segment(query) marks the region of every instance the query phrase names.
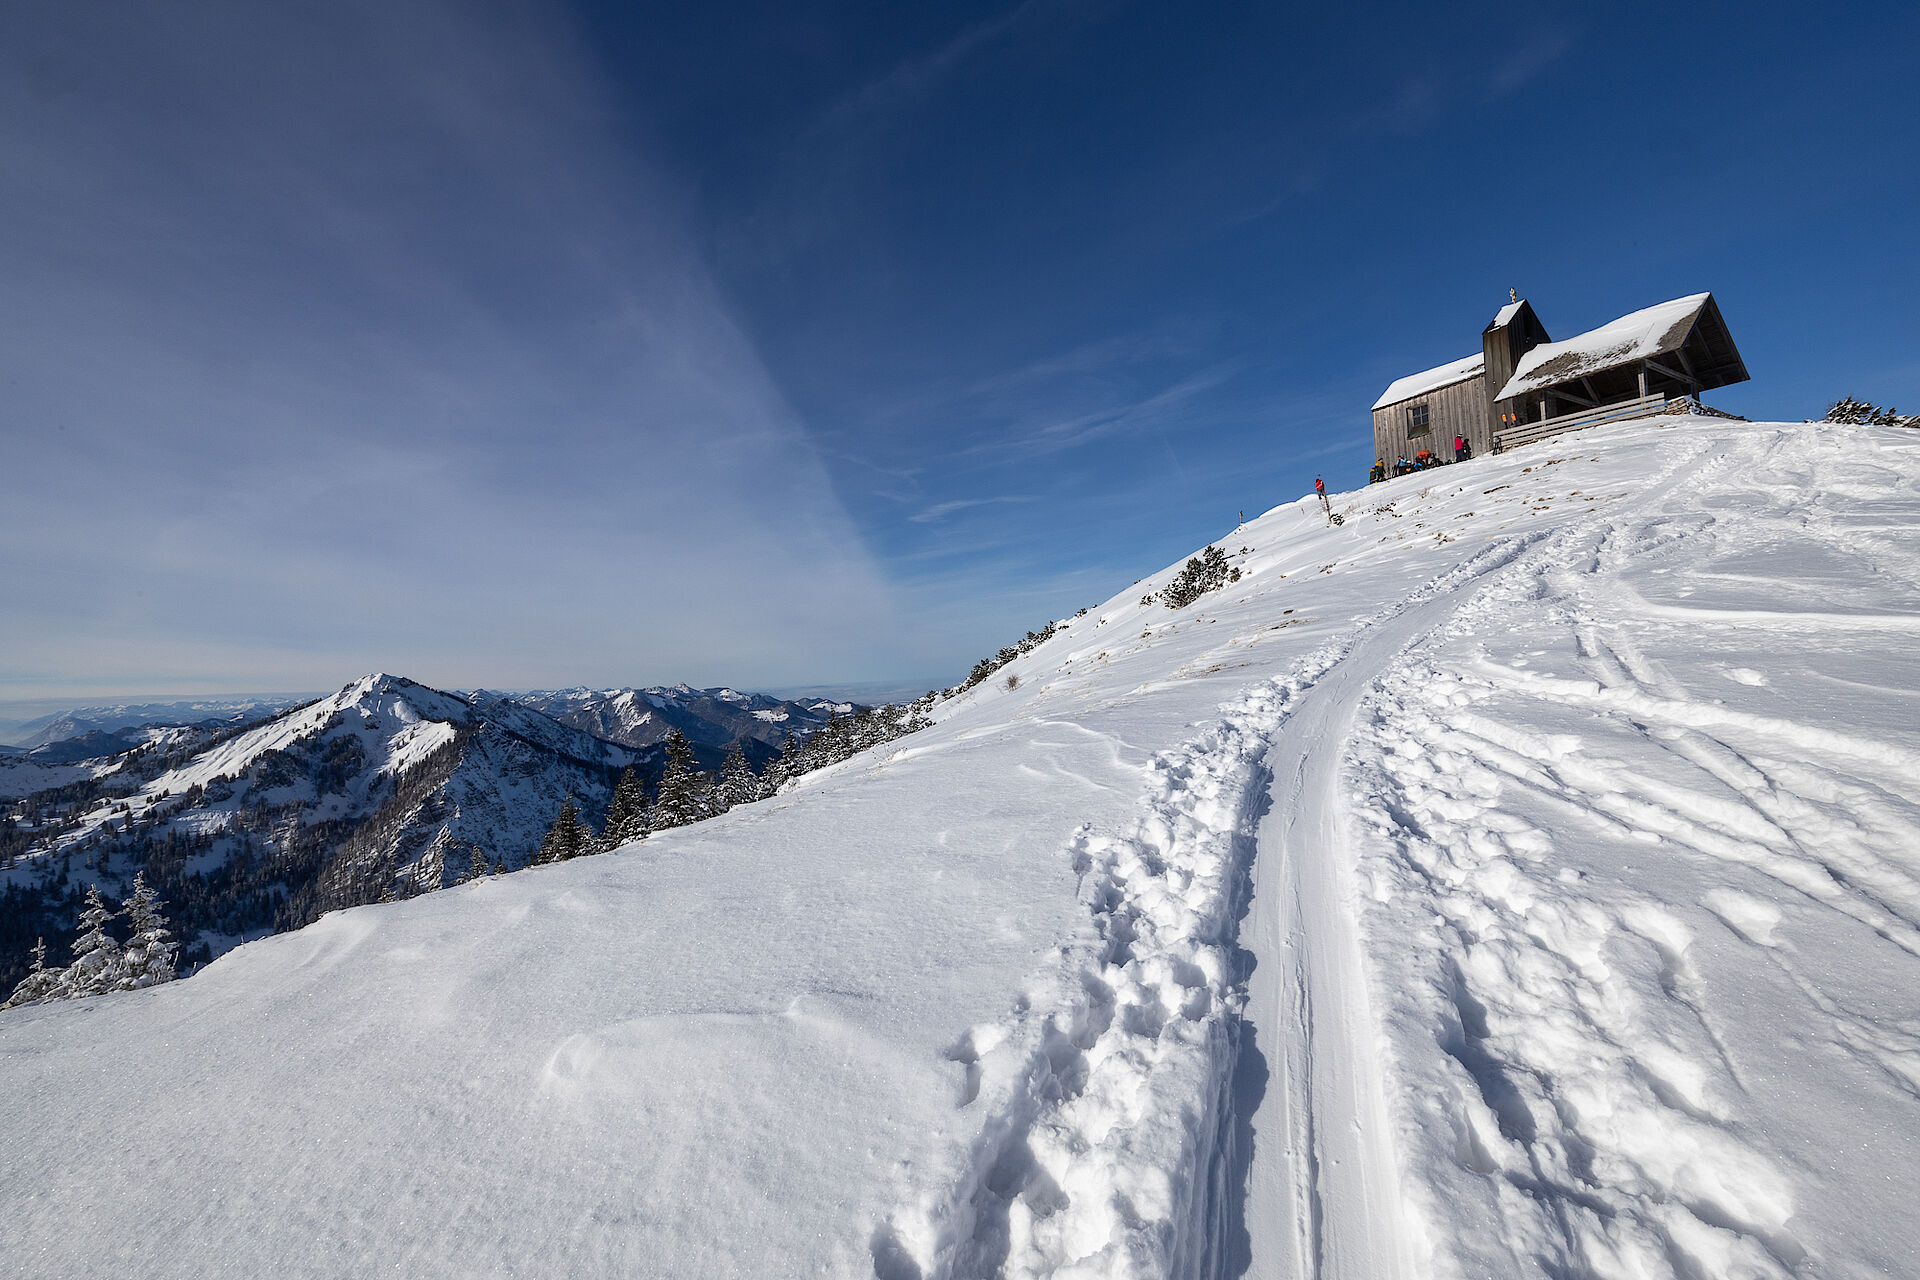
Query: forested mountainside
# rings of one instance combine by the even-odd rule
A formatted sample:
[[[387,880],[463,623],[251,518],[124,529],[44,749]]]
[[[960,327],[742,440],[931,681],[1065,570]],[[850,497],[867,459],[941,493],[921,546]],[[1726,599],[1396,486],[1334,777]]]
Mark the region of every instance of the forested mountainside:
[[[716,771],[734,745],[739,743],[749,764],[759,771],[776,756],[789,737],[807,738],[835,717],[858,710],[855,703],[821,698],[790,700],[725,688],[695,689],[684,685],[596,690],[581,688],[504,696],[603,740],[638,749],[658,747],[676,729],[687,738],[702,769]]]
[[[89,885],[119,895],[139,871],[160,894],[183,942],[182,967],[205,962],[245,939],[300,926],[328,910],[430,890],[467,866],[476,847],[506,867],[524,865],[567,795],[593,814],[605,805],[619,771],[636,760],[635,753],[560,723],[510,699],[469,700],[382,673],[360,679],[332,696],[247,725],[219,729],[176,727],[117,757],[66,765],[57,785],[29,794],[0,821],[0,983],[17,980],[36,939],[44,938],[58,963]],[[0,774],[35,767],[14,757]]]
[[[447,693],[395,677],[376,674],[320,701],[239,724],[214,716],[189,724],[122,725],[120,721],[172,707],[198,713],[215,702],[88,708],[46,719],[42,728],[83,728],[80,734],[0,758],[0,801],[19,801],[0,816],[0,982],[17,981],[37,940],[47,941],[51,962],[60,964],[86,893],[96,883],[111,894],[142,870],[176,917],[185,972],[247,939],[301,926],[328,910],[439,889],[479,866],[509,870],[527,865],[567,797],[584,824],[600,825],[617,775],[629,765],[646,794],[657,792],[667,765],[666,739],[677,731],[689,743],[695,802],[685,821],[724,807],[723,794],[748,798],[900,730],[900,716],[875,718],[852,702],[676,686],[635,689]],[[721,774],[744,762],[745,772],[722,785]]]

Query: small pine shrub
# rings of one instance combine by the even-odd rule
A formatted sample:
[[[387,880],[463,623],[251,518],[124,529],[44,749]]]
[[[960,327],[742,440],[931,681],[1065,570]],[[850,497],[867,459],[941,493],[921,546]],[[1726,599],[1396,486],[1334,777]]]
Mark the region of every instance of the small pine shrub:
[[[948,691],[948,696],[973,687],[983,682],[1004,666],[1027,653],[1054,635],[1060,628],[1057,623],[1050,622],[1039,631],[1029,631],[1023,639],[1003,649],[993,657],[983,659],[976,663],[965,682],[956,689]]]
[[[1881,408],[1869,402],[1851,397],[1844,397],[1832,404],[1822,422],[1864,425],[1882,425],[1913,428],[1920,428],[1920,415],[1902,415],[1893,407]]]
[[[1242,571],[1229,565],[1225,553],[1216,546],[1208,546],[1200,556],[1189,558],[1176,578],[1159,592],[1158,596],[1168,608],[1177,609],[1192,603],[1201,596],[1222,586],[1240,579]],[[1143,598],[1143,604],[1154,597]]]

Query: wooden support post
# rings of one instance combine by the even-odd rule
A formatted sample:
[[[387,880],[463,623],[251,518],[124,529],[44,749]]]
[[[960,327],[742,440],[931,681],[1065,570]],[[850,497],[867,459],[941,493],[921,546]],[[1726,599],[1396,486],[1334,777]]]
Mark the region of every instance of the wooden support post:
[[[1643,399],[1649,395],[1648,387],[1647,366],[1645,359],[1640,364],[1638,372],[1638,395]]]

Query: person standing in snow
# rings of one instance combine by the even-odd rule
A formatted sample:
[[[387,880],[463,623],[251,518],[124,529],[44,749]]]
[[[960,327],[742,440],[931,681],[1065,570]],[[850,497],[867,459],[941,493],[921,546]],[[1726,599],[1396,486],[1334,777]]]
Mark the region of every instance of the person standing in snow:
[[[1469,445],[1463,436],[1456,435],[1454,442],[1454,460],[1458,462],[1466,460],[1470,455]]]

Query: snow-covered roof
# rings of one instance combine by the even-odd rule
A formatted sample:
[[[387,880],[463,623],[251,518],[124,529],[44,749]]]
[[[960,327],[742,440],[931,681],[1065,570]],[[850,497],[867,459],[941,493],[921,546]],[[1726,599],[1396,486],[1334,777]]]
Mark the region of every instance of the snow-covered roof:
[[[1371,408],[1376,410],[1482,374],[1484,365],[1484,353],[1476,353],[1467,357],[1415,374],[1400,378],[1391,384]]]
[[[1523,356],[1508,383],[1494,398],[1500,401],[1635,360],[1656,356],[1679,348],[1685,341],[1701,311],[1712,296],[1707,292],[1666,302],[1623,316],[1605,325],[1568,339],[1537,346]]]
[[[1517,300],[1502,307],[1488,328],[1498,328],[1510,323],[1521,307],[1525,304],[1525,300]]]

